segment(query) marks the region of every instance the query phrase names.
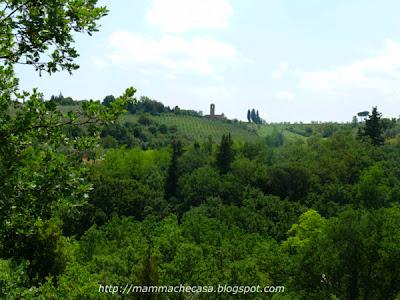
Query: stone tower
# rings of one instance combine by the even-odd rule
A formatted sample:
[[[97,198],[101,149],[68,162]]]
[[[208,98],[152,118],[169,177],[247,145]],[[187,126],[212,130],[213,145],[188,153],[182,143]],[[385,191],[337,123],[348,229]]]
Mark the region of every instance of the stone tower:
[[[210,107],[210,116],[214,116],[215,114],[215,104],[211,104]]]

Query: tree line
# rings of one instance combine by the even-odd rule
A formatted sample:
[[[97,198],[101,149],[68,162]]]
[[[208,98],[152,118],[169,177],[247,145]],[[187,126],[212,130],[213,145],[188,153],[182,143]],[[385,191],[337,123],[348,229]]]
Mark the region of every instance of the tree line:
[[[249,123],[254,122],[252,123],[258,124],[262,124],[264,122],[262,118],[260,118],[259,113],[259,111],[254,109],[248,109],[247,114],[247,119]]]

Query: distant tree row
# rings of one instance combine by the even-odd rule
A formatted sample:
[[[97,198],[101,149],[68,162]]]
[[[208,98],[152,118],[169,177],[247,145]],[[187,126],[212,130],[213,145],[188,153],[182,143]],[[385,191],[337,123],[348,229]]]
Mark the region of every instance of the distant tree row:
[[[58,96],[54,95],[51,96],[50,100],[58,105],[76,105],[77,101],[76,103],[71,97],[64,97],[60,91],[60,94]]]
[[[128,107],[128,111],[133,114],[137,114],[148,113],[152,115],[158,115],[164,113],[173,113],[177,115],[201,116],[203,113],[192,110],[188,110],[182,109],[177,106],[171,108],[158,101],[151,99],[146,96],[141,96],[139,100],[129,104]],[[115,101],[115,97],[112,95],[108,95],[110,96],[106,96],[102,102],[102,104],[106,106],[110,106],[113,101]]]
[[[252,123],[258,124],[262,124],[263,122],[259,115],[259,111],[254,109],[250,110],[250,108],[247,112],[247,119],[249,123],[254,122]]]
[[[138,114],[147,113],[153,115],[158,115],[164,113],[172,113],[177,115],[194,116],[199,117],[204,114],[200,111],[183,109],[178,106],[171,108],[168,106],[166,106],[161,102],[151,99],[146,96],[141,96],[138,100],[133,102],[128,105],[127,110],[132,114]],[[78,105],[81,101],[77,101],[70,97],[64,97],[60,91],[60,94],[51,96],[50,100],[60,106]],[[102,105],[109,107],[111,107],[111,103],[113,103],[116,99],[114,95],[107,95],[101,102]]]
[[[175,106],[172,110],[173,113],[177,115],[194,116],[199,117],[203,115],[204,114],[200,111],[191,110],[183,109],[178,106]]]

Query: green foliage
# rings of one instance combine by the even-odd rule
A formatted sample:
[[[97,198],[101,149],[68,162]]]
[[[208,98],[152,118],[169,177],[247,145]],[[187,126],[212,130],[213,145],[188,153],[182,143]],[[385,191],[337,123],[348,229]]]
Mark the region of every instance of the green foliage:
[[[120,150],[112,150],[108,152],[103,161],[92,166],[90,172],[90,180],[93,185],[93,189],[89,196],[89,204],[75,214],[74,217],[69,219],[65,226],[70,234],[75,233],[80,235],[94,223],[102,225],[116,215],[123,216],[132,216],[138,220],[142,220],[147,216],[152,214],[163,215],[167,209],[167,204],[164,199],[165,179],[165,173],[168,165],[169,155],[167,151],[157,151],[151,150],[145,151],[138,149],[133,149],[128,151]]]
[[[389,184],[388,179],[384,171],[380,165],[374,165],[367,169],[361,174],[360,181],[357,186],[357,199],[360,204],[365,207],[370,208],[378,208],[382,207],[387,206],[390,199],[390,192],[391,190]]]
[[[57,96],[52,95],[50,99],[50,101],[51,101],[57,104],[57,105],[66,106],[68,105],[73,106],[77,104],[71,97],[64,97],[61,93]]]
[[[186,285],[284,285],[288,292],[283,295],[291,299],[353,299],[369,297],[373,299],[393,299],[398,293],[399,264],[397,246],[399,242],[399,208],[395,206],[400,168],[397,148],[388,146],[376,148],[357,141],[351,134],[339,133],[328,139],[316,138],[302,144],[288,143],[273,149],[264,143],[231,145],[237,153],[226,173],[222,173],[214,166],[219,151],[210,151],[196,143],[183,147],[184,153],[177,144],[170,149],[166,148],[154,150],[129,149],[109,149],[104,158],[90,165],[88,180],[93,184],[88,203],[73,210],[73,219],[62,214],[64,231],[76,235],[79,240],[73,247],[60,233],[59,225],[49,225],[52,230],[41,230],[34,243],[41,249],[48,249],[35,258],[53,257],[54,267],[61,266],[61,271],[43,271],[53,275],[41,280],[42,285],[28,291],[30,268],[23,260],[18,264],[3,261],[4,274],[1,278],[7,291],[14,287],[16,293],[34,298],[51,298],[60,299],[68,297],[96,299],[107,295],[98,293],[99,284],[117,284],[128,281],[134,284]],[[177,179],[176,196],[164,201],[167,178],[172,165]],[[200,299],[229,299],[231,295],[197,294]],[[41,241],[42,235],[55,241],[46,247]],[[27,272],[12,278],[11,269]],[[166,295],[139,295],[148,298]],[[258,295],[248,294],[249,299],[257,299]],[[320,207],[324,217],[314,209]],[[346,208],[351,203],[357,210]],[[176,298],[190,296],[175,294]],[[11,284],[17,279],[17,286]],[[123,295],[113,295],[118,299]]]
[[[69,255],[67,241],[61,231],[62,221],[78,208],[84,206],[92,186],[86,179],[87,169],[81,160],[88,158],[87,153],[95,147],[100,125],[112,122],[125,111],[127,104],[133,100],[135,89],[130,88],[107,108],[95,101],[84,102],[79,109],[65,113],[58,110],[55,101],[43,101],[43,95],[36,90],[31,93],[18,91],[18,82],[13,73],[13,65],[17,63],[32,65],[37,70],[52,73],[62,69],[70,72],[78,67],[73,61],[78,55],[73,46],[73,32],[86,32],[90,34],[97,30],[97,22],[106,12],[105,8],[97,6],[97,0],[81,1],[2,1],[3,6],[0,15],[0,33],[2,37],[0,44],[0,76],[1,80],[0,101],[0,174],[0,257],[9,259],[12,266],[26,264],[27,279],[21,280],[21,285],[33,286],[50,278],[56,279],[65,269]],[[69,138],[64,129],[68,127],[87,126],[87,135],[78,138]],[[31,289],[27,293],[33,297],[36,289]]]
[[[98,29],[97,21],[107,13],[106,8],[97,6],[97,1],[93,0],[75,1],[77,0],[44,1],[6,0],[1,2],[5,6],[0,12],[0,35],[4,37],[0,43],[0,59],[12,64],[17,63],[22,63],[34,66],[36,70],[52,73],[56,72],[60,69],[71,72],[79,67],[73,61],[79,56],[76,50],[73,46],[74,39],[73,32],[84,32],[90,35]],[[45,55],[50,51],[49,56]],[[46,61],[45,57],[50,57]]]
[[[21,287],[25,286],[29,284],[29,278],[26,271],[27,266],[29,263],[25,261],[18,264],[10,260],[0,260],[0,297],[3,299],[9,299],[26,298],[30,294],[29,291]]]
[[[233,143],[230,134],[226,135],[223,135],[221,141],[221,142],[218,148],[216,156],[216,165],[219,170],[222,174],[226,174],[230,169],[230,166],[234,158],[235,152],[234,154]]]
[[[353,128],[357,127],[359,122],[358,121],[357,116],[353,116],[351,124],[352,124],[352,127],[355,127]]]
[[[307,169],[301,166],[291,165],[286,166],[278,166],[268,169],[268,181],[266,184],[265,190],[270,194],[276,195],[283,199],[300,200],[305,197],[310,187],[311,176]]]
[[[163,113],[167,113],[171,111],[169,107],[165,107],[162,103],[151,99],[145,96],[141,96],[139,100],[132,104],[128,105],[128,111],[133,114],[144,113],[148,113],[152,115],[157,115]]]
[[[383,130],[384,130],[381,119],[382,115],[382,114],[377,111],[377,107],[373,107],[373,109],[371,113],[368,118],[368,119],[365,120],[365,127],[359,130],[359,137],[362,138],[364,137],[369,139],[370,143],[375,146],[380,146],[384,144]]]
[[[283,245],[290,253],[296,253],[293,257],[293,267],[297,269],[292,284],[299,290],[303,290],[305,296],[314,295],[316,298],[334,294],[340,298],[349,299],[369,298],[374,299],[393,299],[398,292],[398,288],[394,288],[399,277],[398,270],[399,259],[397,252],[390,248],[393,244],[399,241],[398,230],[393,227],[398,221],[399,207],[387,209],[382,209],[370,212],[349,210],[342,213],[338,218],[324,219],[317,214],[311,211],[301,217],[299,225],[293,226],[291,230],[293,237],[289,238]],[[392,266],[385,273],[383,270],[389,261]],[[387,287],[394,284],[391,288]]]
[[[178,196],[177,195],[177,191],[178,179],[179,179],[178,174],[178,160],[179,158],[182,154],[182,143],[179,141],[174,140],[172,143],[172,155],[170,164],[168,168],[166,179],[165,190],[165,195],[167,199]]]
[[[284,143],[284,136],[282,132],[279,132],[275,129],[272,133],[272,134],[267,136],[266,139],[267,144],[272,147],[279,147],[283,145]]]
[[[183,199],[187,208],[191,206],[196,206],[206,201],[207,198],[218,195],[219,191],[220,176],[217,170],[208,166],[206,167],[199,168],[192,172],[183,176],[179,180],[179,184],[180,198]]]
[[[200,113],[176,107],[172,110],[147,97],[136,101],[134,88],[128,88],[121,97],[108,96],[102,103],[92,100],[75,103],[61,95],[47,102],[36,89],[32,93],[18,92],[18,80],[14,77],[13,63],[28,63],[40,71],[75,70],[77,53],[73,47],[73,32],[93,32],[97,30],[96,22],[107,10],[97,6],[97,0],[28,1],[3,1],[0,23],[0,93],[0,299],[108,299],[110,294],[99,293],[99,285],[119,285],[129,283],[136,285],[284,285],[289,292],[271,297],[275,299],[397,299],[400,294],[400,207],[400,150],[395,141],[399,128],[396,120],[381,119],[376,107],[367,120],[362,134],[371,144],[355,138],[355,124],[281,124],[263,125],[257,110],[248,111],[248,121],[253,120],[254,124],[200,118]],[[232,299],[232,294],[161,295],[151,294],[129,295],[135,298],[150,299],[161,298]],[[265,299],[263,294],[240,295],[239,299]],[[127,295],[115,294],[114,299],[125,299]],[[384,138],[395,140],[385,146]],[[41,60],[50,53],[49,61]],[[126,114],[127,105],[132,114]]]
[[[1,172],[6,175],[0,178],[0,214],[2,221],[0,228],[2,244],[7,246],[0,247],[0,254],[8,256],[16,256],[10,250],[24,247],[29,241],[30,231],[34,228],[37,221],[41,220],[45,221],[55,217],[65,216],[76,207],[81,206],[86,202],[91,186],[85,178],[86,168],[80,161],[87,151],[95,145],[98,134],[98,129],[93,130],[90,135],[76,139],[70,139],[63,133],[63,127],[67,125],[78,126],[84,124],[98,124],[104,122],[110,122],[123,112],[123,107],[133,95],[134,89],[129,89],[108,109],[101,109],[97,102],[87,102],[82,108],[81,112],[62,114],[52,102],[42,102],[36,90],[22,106],[18,108],[15,115],[6,117],[0,128],[4,143],[0,144],[0,152]]]
[[[240,123],[231,123],[221,120],[216,120],[204,118],[198,116],[182,115],[170,114],[165,113],[158,115],[150,115],[150,118],[155,122],[160,125],[164,124],[172,132],[171,128],[175,128],[177,133],[181,139],[187,139],[191,141],[206,141],[210,135],[213,141],[221,140],[222,135],[230,133],[236,139],[250,142],[255,141],[258,137],[256,133],[248,124]],[[130,121],[135,121],[140,117],[137,115],[124,115],[121,122]]]
[[[113,95],[109,95],[107,96],[103,99],[102,104],[106,106],[110,106],[111,104],[111,103],[115,101],[115,97]]]
[[[149,247],[146,251],[142,260],[141,267],[137,272],[137,278],[139,285],[144,286],[157,286],[159,283],[159,277],[156,259]],[[146,293],[142,295],[139,295],[139,299],[158,299],[159,295],[156,293]]]
[[[194,143],[194,144],[189,146],[185,151],[179,158],[178,164],[179,174],[181,175],[185,174],[189,174],[195,170],[205,165],[208,161],[210,157],[211,151],[207,149],[202,148],[198,143]],[[212,148],[212,143],[211,146]]]

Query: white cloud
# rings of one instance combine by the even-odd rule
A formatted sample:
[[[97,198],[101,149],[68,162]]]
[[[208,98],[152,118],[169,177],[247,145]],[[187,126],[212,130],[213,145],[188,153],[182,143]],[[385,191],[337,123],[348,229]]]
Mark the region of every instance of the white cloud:
[[[276,98],[282,100],[292,100],[294,98],[294,94],[292,92],[288,91],[281,91],[276,94]]]
[[[227,98],[232,96],[232,90],[224,86],[218,86],[210,85],[212,86],[208,86],[203,89],[202,90],[202,94],[206,95],[207,97],[216,98],[214,97],[221,98]]]
[[[298,87],[308,90],[320,92],[337,92],[372,91],[376,91],[385,95],[395,95],[399,93],[400,69],[400,44],[390,40],[386,41],[384,50],[379,54],[368,58],[356,61],[347,65],[340,66],[328,71],[312,72],[300,72],[301,79]]]
[[[272,77],[275,79],[282,79],[287,72],[288,72],[289,66],[288,62],[281,62],[277,67],[272,73]]]
[[[233,8],[227,0],[153,0],[152,6],[146,15],[148,23],[157,27],[164,32],[180,33],[195,29],[208,28],[227,28],[229,25],[229,20],[233,13]]]
[[[210,75],[214,75],[223,70],[228,62],[233,60],[236,56],[236,50],[230,45],[222,42],[207,38],[199,37],[188,39],[178,36],[170,35],[163,36],[159,39],[150,38],[125,31],[116,31],[110,36],[109,45],[112,50],[108,56],[114,64],[132,65],[150,67],[152,66],[166,70],[171,74],[182,73],[187,72],[197,74]]]
[[[97,56],[93,56],[92,55],[91,60],[99,69],[103,69],[107,67],[108,65],[105,60]]]

